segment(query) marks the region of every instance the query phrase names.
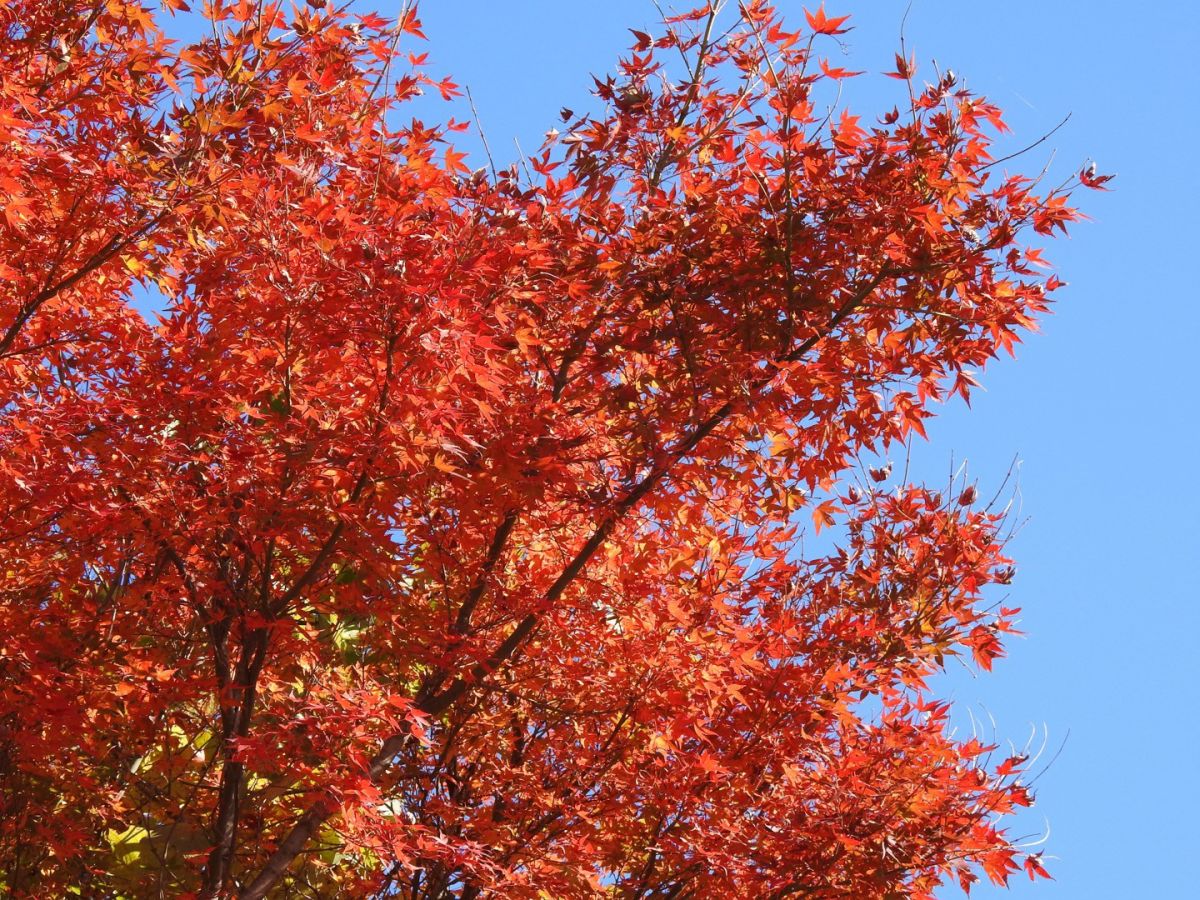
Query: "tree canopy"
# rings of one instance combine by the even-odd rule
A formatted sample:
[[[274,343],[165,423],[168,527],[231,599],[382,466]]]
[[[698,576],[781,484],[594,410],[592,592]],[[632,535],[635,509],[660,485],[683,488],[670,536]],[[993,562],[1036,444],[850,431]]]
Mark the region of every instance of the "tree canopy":
[[[392,20],[319,1],[208,0],[209,34],[185,46],[164,34],[183,0],[9,0],[0,6],[0,623],[0,886],[14,897],[928,897],[939,884],[1046,871],[1005,832],[1004,816],[1031,802],[1022,759],[947,729],[950,707],[926,681],[957,656],[989,669],[1018,614],[988,588],[1011,581],[1003,512],[963,481],[937,490],[905,482],[875,457],[924,429],[934,403],[971,392],[980,368],[1034,325],[1058,286],[1038,247],[1077,218],[1069,194],[1107,180],[1087,169],[1055,188],[1015,173],[988,149],[1004,125],[999,110],[946,73],[918,78],[914,59],[896,56],[899,107],[872,120],[841,109],[830,49],[850,23],[821,9],[790,25],[763,0],[692,10],[635,39],[614,76],[596,80],[597,111],[571,112],[530,159],[471,172],[454,141],[470,120],[427,125],[407,112],[419,92],[459,93],[426,73],[416,10]],[[133,301],[148,290],[163,298],[160,314],[144,318]]]

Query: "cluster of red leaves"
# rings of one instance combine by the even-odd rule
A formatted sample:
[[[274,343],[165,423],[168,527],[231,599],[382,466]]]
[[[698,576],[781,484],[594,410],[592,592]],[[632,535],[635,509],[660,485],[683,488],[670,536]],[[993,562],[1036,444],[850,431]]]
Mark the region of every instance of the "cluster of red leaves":
[[[850,487],[858,455],[923,432],[930,403],[975,385],[973,371],[1018,339],[1058,285],[1019,236],[1050,233],[1075,218],[1067,194],[993,169],[989,134],[1002,126],[998,110],[947,80],[921,87],[901,64],[912,101],[874,123],[821,108],[821,86],[850,74],[820,59],[821,42],[847,26],[819,10],[795,33],[761,0],[718,22],[708,6],[669,21],[596,87],[604,113],[576,118],[521,171],[468,174],[446,128],[397,124],[404,100],[426,87],[454,95],[401,46],[421,34],[412,11],[397,23],[309,4],[208,0],[213,35],[184,48],[167,41],[147,9],[129,0],[12,0],[0,6],[0,191],[0,620],[0,885],[14,896],[170,896],[637,897],[927,897],[943,879],[1045,872],[1010,843],[997,819],[1029,801],[1018,759],[993,765],[988,747],[948,736],[948,705],[931,698],[924,679],[960,652],[988,667],[1016,611],[989,611],[980,592],[1011,575],[994,513],[911,486]],[[808,520],[845,536],[828,555],[804,554],[799,539]],[[138,284],[165,297],[163,316],[149,324],[129,305]]]

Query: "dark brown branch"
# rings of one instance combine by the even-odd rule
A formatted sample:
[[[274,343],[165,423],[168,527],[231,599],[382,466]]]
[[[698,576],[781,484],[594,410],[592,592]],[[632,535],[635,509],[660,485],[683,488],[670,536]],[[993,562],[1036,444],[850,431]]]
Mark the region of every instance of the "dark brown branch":
[[[306,569],[296,580],[291,587],[274,605],[273,612],[278,615],[286,611],[291,604],[320,577],[324,574],[330,559],[335,550],[346,527],[346,521],[342,518],[336,524]],[[365,466],[349,497],[349,502],[354,503],[360,498],[369,480]]]
[[[244,764],[236,758],[236,741],[248,735],[257,695],[257,681],[267,654],[268,629],[258,627],[244,637],[233,689],[239,697],[236,712],[232,717],[223,715],[222,753],[223,761],[214,829],[215,843],[205,868],[205,883],[203,897],[219,897],[228,879],[236,848],[236,839],[243,790]]]
[[[142,237],[159,223],[168,214],[168,210],[163,210],[128,236],[113,235],[78,268],[71,274],[44,288],[22,305],[17,315],[0,339],[0,357],[6,355],[24,327],[41,306],[62,292],[69,289],[109,261],[118,253]]]
[[[516,509],[506,513],[493,538],[486,557],[473,585],[458,612],[453,628],[455,634],[465,634],[470,628],[472,614],[486,592],[491,577],[517,521],[518,515]]]

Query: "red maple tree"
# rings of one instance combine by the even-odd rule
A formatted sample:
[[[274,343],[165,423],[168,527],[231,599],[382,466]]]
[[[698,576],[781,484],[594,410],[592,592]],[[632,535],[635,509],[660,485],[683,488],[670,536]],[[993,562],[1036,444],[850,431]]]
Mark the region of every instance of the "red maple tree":
[[[911,61],[897,58],[905,104],[873,122],[828,107],[831,85],[851,75],[822,56],[847,21],[817,10],[795,31],[763,0],[681,14],[637,42],[616,76],[596,82],[601,112],[564,116],[563,133],[519,167],[471,174],[451,140],[462,124],[403,123],[405,102],[424,88],[455,96],[456,85],[426,76],[414,10],[395,22],[313,1],[207,0],[211,34],[185,47],[164,38],[164,15],[132,0],[10,0],[0,5],[0,192],[0,885],[13,897],[927,897],[942,881],[1045,873],[1007,837],[1000,818],[1030,801],[1019,760],[947,732],[949,709],[925,680],[961,653],[987,669],[1016,613],[984,595],[1011,576],[999,516],[965,488],[942,494],[859,469],[859,458],[923,431],[931,402],[971,391],[976,370],[1033,324],[1059,283],[1024,236],[1066,230],[1072,188],[1104,184],[1091,170],[1052,190],[1002,169],[988,151],[1001,113],[945,75],[922,85]],[[163,312],[148,322],[130,303],[141,288],[162,294]],[[805,550],[806,529],[837,534],[828,551]]]

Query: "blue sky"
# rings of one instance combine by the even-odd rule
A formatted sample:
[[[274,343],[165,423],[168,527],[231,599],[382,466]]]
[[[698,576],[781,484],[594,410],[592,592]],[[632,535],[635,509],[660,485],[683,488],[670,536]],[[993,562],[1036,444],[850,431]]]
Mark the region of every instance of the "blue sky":
[[[1190,265],[1199,258],[1200,164],[1197,159],[1200,76],[1200,4],[1178,0],[1157,3],[913,0],[905,34],[926,74],[933,58],[1007,110],[1014,149],[1043,135],[1070,113],[1071,120],[1022,164],[1037,169],[1055,152],[1054,170],[1065,176],[1093,157],[1102,172],[1118,172],[1114,193],[1085,193],[1079,199],[1091,218],[1048,253],[1070,286],[1056,294],[1057,311],[1017,354],[990,367],[972,410],[953,404],[930,426],[930,442],[914,449],[913,472],[942,482],[953,458],[966,461],[983,486],[998,486],[1014,457],[1019,457],[1019,502],[1027,522],[1012,545],[1020,568],[1009,599],[1024,609],[1025,639],[1016,640],[993,674],[975,679],[959,673],[946,680],[968,728],[967,707],[1002,736],[1023,744],[1032,724],[1048,730],[1051,754],[1070,735],[1056,762],[1038,783],[1039,803],[1023,830],[1050,828],[1051,882],[1016,881],[1007,895],[982,886],[975,896],[1063,899],[1197,896],[1190,864],[1200,844],[1200,734],[1193,703],[1200,636],[1200,530],[1196,518],[1200,503],[1200,402],[1194,386],[1200,311]],[[590,73],[607,73],[630,40],[626,28],[651,26],[658,17],[650,0],[575,2],[544,0],[425,0],[420,7],[435,75],[449,74],[470,88],[498,164],[514,159],[514,137],[529,152],[558,121],[559,107],[586,108]],[[868,118],[899,101],[899,83],[877,74],[891,67],[907,0],[831,0],[829,14],[855,14],[843,66],[872,73],[846,83],[843,104]],[[355,6],[395,14],[400,0],[358,0]],[[802,21],[801,3],[781,0],[780,7]]]

